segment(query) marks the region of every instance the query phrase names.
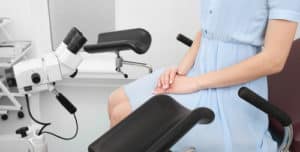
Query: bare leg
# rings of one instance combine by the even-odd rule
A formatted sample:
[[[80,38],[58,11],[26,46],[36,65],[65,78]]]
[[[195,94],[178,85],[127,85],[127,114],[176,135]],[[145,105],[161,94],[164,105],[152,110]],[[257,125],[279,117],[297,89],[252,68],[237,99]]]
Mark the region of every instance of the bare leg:
[[[123,88],[119,88],[113,92],[112,93],[109,98],[108,109],[110,121],[110,127],[114,127],[116,125],[124,119],[132,112],[130,102],[129,104],[129,99],[125,93],[124,89]]]

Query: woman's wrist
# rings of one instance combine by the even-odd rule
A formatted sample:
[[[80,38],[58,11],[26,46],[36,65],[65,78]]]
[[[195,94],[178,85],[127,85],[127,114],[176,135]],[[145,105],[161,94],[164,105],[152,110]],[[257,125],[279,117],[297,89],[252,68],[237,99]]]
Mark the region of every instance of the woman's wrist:
[[[188,72],[190,69],[191,68],[187,68],[189,67],[183,65],[179,65],[177,68],[177,73],[180,75],[185,76]]]
[[[197,76],[199,77],[193,77],[195,78],[195,82],[198,90],[202,90],[206,88],[204,86],[203,83],[204,85],[203,81],[204,82],[201,76]]]

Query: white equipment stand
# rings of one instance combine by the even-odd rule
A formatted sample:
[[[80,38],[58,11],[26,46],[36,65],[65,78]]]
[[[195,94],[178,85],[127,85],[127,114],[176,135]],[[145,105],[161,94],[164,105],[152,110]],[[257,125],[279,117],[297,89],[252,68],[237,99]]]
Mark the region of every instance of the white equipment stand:
[[[24,93],[20,93],[16,91],[12,90],[7,86],[6,81],[3,75],[1,75],[5,69],[13,67],[19,61],[26,58],[31,49],[31,41],[13,41],[11,37],[5,28],[12,22],[9,18],[0,18],[0,76],[0,115],[6,115],[11,111],[22,111],[22,106],[16,97],[24,97]],[[47,145],[45,140],[45,136],[38,136],[37,131],[41,128],[36,125],[32,125],[27,128],[26,134],[26,138],[22,138],[17,135],[4,135],[0,137],[0,143],[2,139],[3,140],[22,141],[29,143],[29,147],[28,152],[47,152]],[[11,103],[9,104],[1,104],[1,98],[7,97]]]
[[[14,65],[19,61],[26,57],[26,56],[29,52],[31,47],[31,42],[29,41],[15,41],[11,40],[11,36],[9,34],[5,29],[5,27],[11,23],[10,19],[8,18],[0,18],[0,33],[3,33],[3,37],[1,42],[0,43],[0,69],[2,73],[5,69],[10,68]],[[6,96],[11,102],[11,104],[7,105],[2,105],[0,100],[0,114],[7,114],[9,110],[10,111],[19,111],[23,108],[19,102],[16,98],[17,97],[24,97],[24,95],[9,89],[5,83],[5,81],[2,75],[0,75],[0,99]]]

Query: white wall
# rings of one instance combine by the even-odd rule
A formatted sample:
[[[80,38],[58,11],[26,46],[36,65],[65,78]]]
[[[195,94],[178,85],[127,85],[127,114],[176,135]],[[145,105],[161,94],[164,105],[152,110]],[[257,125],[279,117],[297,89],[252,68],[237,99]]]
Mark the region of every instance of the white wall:
[[[33,43],[33,49],[34,55],[38,55],[51,50],[49,24],[46,0],[40,1],[42,0],[0,0],[1,5],[0,6],[0,17],[9,17],[13,20],[12,25],[8,30],[12,33],[13,38],[17,40],[31,40]]]
[[[85,0],[49,0],[52,33],[53,39],[53,48],[57,47],[58,45],[63,39],[68,31],[74,26],[78,28],[86,37],[88,39],[88,43],[96,43],[97,41],[98,34],[103,32],[112,31],[115,29],[115,7],[114,0],[89,0],[88,2]]]

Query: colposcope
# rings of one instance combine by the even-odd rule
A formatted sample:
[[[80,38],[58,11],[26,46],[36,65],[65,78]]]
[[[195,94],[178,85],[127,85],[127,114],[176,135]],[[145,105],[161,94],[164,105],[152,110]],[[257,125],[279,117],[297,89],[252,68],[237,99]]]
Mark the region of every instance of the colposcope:
[[[17,88],[18,92],[26,96],[27,107],[31,118],[36,124],[29,126],[23,127],[16,130],[16,134],[20,134],[22,138],[26,138],[31,145],[34,152],[47,152],[47,145],[43,135],[44,133],[52,135],[65,140],[70,140],[76,137],[78,132],[78,124],[77,119],[75,114],[77,109],[63,94],[56,90],[55,86],[55,82],[60,81],[66,78],[76,76],[78,70],[77,69],[83,59],[79,53],[78,55],[79,50],[83,47],[87,40],[83,34],[75,27],[73,27],[64,39],[62,43],[58,46],[56,50],[38,58],[35,58],[18,62],[10,68],[6,69],[5,72],[7,86],[10,88]],[[69,138],[62,137],[51,132],[44,131],[47,126],[51,125],[51,123],[45,123],[38,120],[32,115],[29,104],[30,104],[28,94],[37,93],[44,91],[49,91],[53,93],[61,104],[69,113],[73,115],[76,122],[76,131],[75,135]]]

